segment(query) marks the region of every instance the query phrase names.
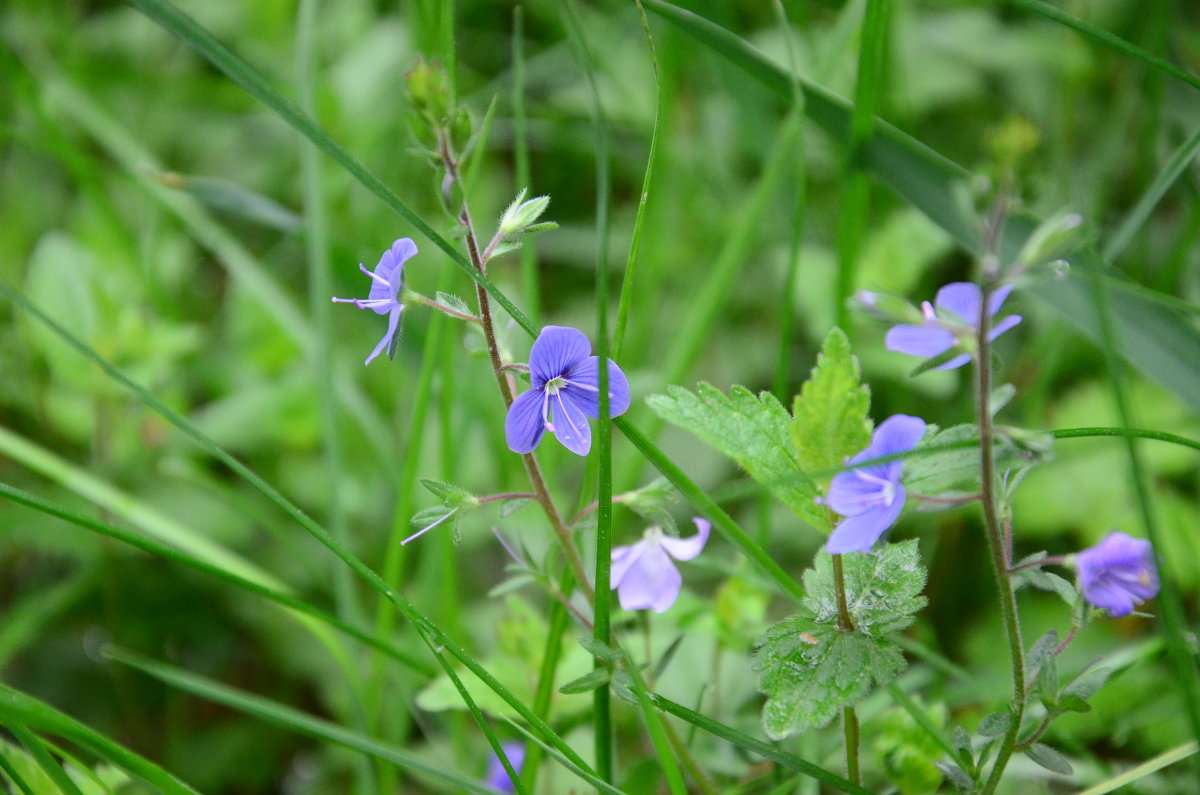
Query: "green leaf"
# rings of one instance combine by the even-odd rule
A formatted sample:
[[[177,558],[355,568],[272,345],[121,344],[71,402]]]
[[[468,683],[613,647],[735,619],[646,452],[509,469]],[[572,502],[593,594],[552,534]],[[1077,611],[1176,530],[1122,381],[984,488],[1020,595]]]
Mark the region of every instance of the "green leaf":
[[[794,402],[791,431],[800,467],[809,472],[839,467],[846,458],[866,448],[870,442],[872,424],[868,416],[870,404],[870,389],[862,384],[859,363],[852,353],[849,340],[841,329],[834,327],[827,336],[810,378],[803,385]]]
[[[1109,668],[1091,668],[1082,673],[1064,687],[1059,695],[1058,706],[1063,711],[1086,712],[1091,711],[1090,698],[1105,684],[1113,670]]]
[[[682,387],[669,386],[666,394],[651,395],[646,401],[662,418],[690,432],[731,458],[803,519],[816,527],[828,528],[828,513],[814,502],[817,492],[815,485],[802,469],[790,442],[791,417],[775,397],[764,391],[758,398],[745,387],[734,385],[728,396],[709,384],[701,382],[694,393]]]
[[[449,293],[438,291],[435,295],[435,302],[469,317],[476,317],[475,312],[459,297]]]
[[[992,713],[984,717],[977,730],[977,734],[984,737],[997,737],[1005,734],[1012,727],[1013,717],[1011,711],[1005,710],[998,712]]]
[[[559,688],[559,692],[563,694],[576,694],[592,691],[607,684],[610,678],[610,672],[604,668],[596,668],[586,674],[567,683]]]
[[[1029,653],[1026,668],[1026,678],[1034,682],[1029,695],[1039,698],[1052,699],[1058,690],[1058,681],[1057,660],[1053,653],[1059,642],[1057,631],[1052,628],[1045,633],[1033,646]]]
[[[186,175],[171,172],[156,175],[156,179],[162,184],[170,188],[180,189],[190,194],[207,207],[272,228],[287,232],[296,232],[302,223],[299,216],[268,197],[253,191],[237,183],[217,177]]]
[[[770,738],[778,740],[824,726],[837,716],[842,707],[853,705],[867,696],[873,688],[891,681],[905,668],[905,661],[897,647],[886,641],[857,632],[841,632],[834,626],[816,624],[807,616],[795,615],[770,628],[762,639],[754,659],[754,669],[761,674],[759,689],[768,697],[762,713],[763,727]]]
[[[1037,567],[1033,567],[1017,572],[1013,577],[1014,589],[1027,584],[1039,590],[1055,593],[1069,606],[1074,606],[1078,598],[1078,591],[1072,583],[1061,576]],[[1046,553],[1041,553],[1043,557]]]
[[[1072,766],[1062,754],[1050,747],[1041,743],[1035,743],[1023,751],[1033,761],[1042,767],[1053,772],[1069,776],[1073,771]]]
[[[969,774],[956,765],[940,761],[935,761],[935,765],[939,768],[961,793],[967,793],[974,792],[975,785]]]
[[[921,594],[926,578],[926,572],[919,555],[917,541],[913,539],[896,544],[886,544],[869,554],[842,555],[843,573],[848,610],[857,632],[879,635],[896,631],[912,624],[916,613],[928,602]],[[805,595],[802,605],[819,624],[836,624],[837,606],[831,555],[823,550],[815,557],[814,568],[805,572],[803,579]]]

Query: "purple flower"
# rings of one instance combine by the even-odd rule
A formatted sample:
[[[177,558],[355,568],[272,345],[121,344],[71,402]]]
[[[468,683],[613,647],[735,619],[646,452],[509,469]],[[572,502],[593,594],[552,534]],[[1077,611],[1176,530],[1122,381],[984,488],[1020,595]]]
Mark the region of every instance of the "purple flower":
[[[665,612],[677,599],[683,579],[670,558],[681,561],[693,559],[703,550],[712,526],[706,519],[694,517],[698,533],[687,539],[666,536],[659,527],[653,526],[647,529],[642,540],[633,545],[614,548],[611,552],[611,588],[619,590],[619,601],[622,608],[627,610],[652,609],[657,613]]]
[[[552,431],[563,445],[576,454],[586,456],[590,450],[591,434],[587,419],[599,417],[598,384],[598,357],[589,355],[591,350],[587,337],[577,329],[558,326],[545,326],[535,341],[530,352],[529,366],[532,388],[519,396],[512,404],[506,418],[505,429],[508,447],[515,453],[530,453],[537,447],[546,429]],[[609,417],[617,417],[628,409],[631,400],[627,379],[611,358],[608,362]]]
[[[935,299],[936,309],[926,301],[922,303],[923,322],[919,325],[897,325],[888,331],[885,342],[887,349],[921,357],[933,357],[948,351],[962,340],[966,340],[969,348],[971,339],[978,328],[981,294],[981,288],[974,283],[956,282],[941,287]],[[992,293],[989,300],[989,314],[994,317],[1013,288],[1010,284],[999,288]],[[1002,319],[991,328],[988,338],[992,340],[1019,323],[1022,318],[1018,315],[1011,315]],[[971,355],[964,352],[933,369],[954,369],[970,361]]]
[[[494,751],[490,754],[488,767],[483,784],[501,793],[514,793],[514,785],[499,758]],[[514,770],[519,774],[525,758],[525,746],[521,743],[511,741],[501,742],[501,748]]]
[[[1128,615],[1135,605],[1155,596],[1159,590],[1159,581],[1152,547],[1149,541],[1132,537],[1122,532],[1112,532],[1100,543],[1079,553],[1076,560],[1080,583],[1085,599],[1093,606],[1106,610],[1110,616],[1117,617]]]
[[[364,364],[368,364],[388,347],[389,359],[394,353],[393,343],[397,336],[397,330],[403,306],[398,297],[402,288],[402,274],[404,262],[417,253],[417,247],[411,238],[403,238],[394,241],[391,248],[383,253],[374,272],[368,270],[360,262],[360,269],[373,280],[368,298],[364,300],[356,299],[332,298],[334,302],[352,303],[360,309],[369,309],[379,314],[389,314],[389,323],[386,333],[367,358]]]
[[[833,477],[825,504],[844,517],[834,530],[827,543],[827,550],[832,554],[842,554],[853,551],[867,552],[884,531],[892,525],[900,514],[906,499],[905,491],[900,482],[903,460],[895,460],[842,472]],[[891,416],[877,427],[867,448],[850,459],[847,465],[908,451],[914,447],[925,431],[926,423],[920,418],[899,414]]]

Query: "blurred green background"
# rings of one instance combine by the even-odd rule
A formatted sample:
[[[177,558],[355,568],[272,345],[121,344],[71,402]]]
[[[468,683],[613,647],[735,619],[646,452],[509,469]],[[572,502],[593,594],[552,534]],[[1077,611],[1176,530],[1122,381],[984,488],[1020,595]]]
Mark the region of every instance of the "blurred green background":
[[[402,487],[404,471],[454,482],[479,494],[525,488],[519,461],[504,449],[502,408],[477,341],[455,324],[430,343],[430,313],[409,309],[396,360],[360,364],[383,330],[375,314],[332,307],[332,372],[320,368],[322,329],[304,242],[300,136],[168,33],[120,2],[10,0],[0,8],[0,276],[344,538],[373,568],[382,568],[389,535],[434,498]],[[358,721],[362,691],[306,628],[246,594],[15,505],[0,501],[0,677],[140,751],[205,792],[339,792],[363,783],[357,757],[179,693],[99,656],[109,641],[344,723]],[[660,98],[660,142],[622,365],[634,388],[633,423],[659,427],[639,398],[673,383],[776,387],[781,292],[797,217],[803,225],[787,359],[787,395],[804,379],[836,314],[837,233],[845,183],[844,145],[807,123],[799,136],[785,125],[786,102],[654,16]],[[1044,215],[1069,207],[1103,240],[1200,122],[1195,89],[1023,11],[1000,4],[903,0],[892,8],[879,115]],[[249,488],[8,301],[0,306],[0,480],[175,545],[210,544],[370,626],[375,601],[347,583],[331,557]],[[388,3],[320,3],[313,41],[316,117],[330,134],[444,233],[452,227],[437,198],[437,178],[411,133],[403,76],[419,53],[445,61],[446,8],[432,2]],[[548,195],[559,230],[536,237],[537,320],[594,330],[595,175],[590,96],[558,2],[524,6],[525,98],[531,193]],[[956,722],[970,721],[1007,688],[999,622],[976,512],[963,510],[907,518],[895,537],[919,536],[930,569],[929,608],[912,634],[976,676],[970,687],[918,663],[909,682]],[[533,688],[546,600],[531,589],[491,598],[507,560],[489,530],[495,514],[422,539],[402,558],[402,591],[471,650]],[[1095,711],[1056,722],[1051,741],[1083,761],[1085,777],[1152,756],[1188,737],[1152,621],[1134,618],[1091,625],[1060,662],[1073,671],[1096,656],[1141,658],[1095,699]],[[1009,303],[1027,319],[1000,340],[1001,377],[1019,390],[999,421],[1036,429],[1118,425],[1102,353],[1046,306],[1018,291]],[[1077,551],[1114,529],[1142,533],[1120,441],[1084,439],[1058,442],[1054,460],[1030,473],[1015,502],[1017,553]],[[579,7],[610,128],[613,204],[611,263],[618,276],[626,261],[656,110],[655,79],[636,6],[605,1]],[[486,227],[517,191],[510,3],[456,0],[452,24],[458,94],[478,125],[496,103],[470,204]],[[926,300],[943,282],[970,277],[972,263],[945,234],[883,186],[872,184],[855,286]],[[730,622],[710,616],[718,588],[741,624],[719,675],[733,679],[721,716],[757,731],[745,666],[748,642],[783,605],[756,616],[727,544],[716,540],[685,577],[689,591],[654,637],[668,643],[679,629],[710,642]],[[1114,266],[1136,283],[1194,304],[1200,287],[1198,173],[1188,166]],[[883,325],[853,313],[848,330],[872,390],[874,419],[905,411],[944,426],[971,420],[971,382],[961,370],[907,377],[914,361],[883,350]],[[320,161],[333,296],[366,296],[363,275],[394,238],[417,235],[342,171]],[[694,439],[663,429],[663,448],[747,527],[761,529],[775,558],[798,576],[822,540],[782,511],[766,513],[735,467]],[[297,95],[296,3],[178,3],[291,97]],[[382,676],[382,733],[430,758],[482,776],[487,751],[471,723],[452,711],[407,711],[426,679],[398,669]],[[1196,452],[1145,443],[1165,556],[1194,609],[1200,556]],[[843,95],[853,94],[861,2],[787,3],[799,72]],[[1200,8],[1161,0],[1136,4],[1066,2],[1072,12],[1194,72],[1200,71]],[[684,3],[788,64],[787,38],[770,4]],[[1200,436],[1194,405],[1130,371],[1137,426]],[[471,295],[467,279],[423,239],[405,274],[413,290]],[[1021,592],[1027,640],[1070,619],[1052,594]],[[564,505],[572,506],[586,469],[551,443],[541,453]],[[523,308],[534,312],[514,254],[492,266],[493,279]],[[621,439],[615,445],[617,489],[645,484],[651,473]],[[881,701],[864,741],[883,761],[898,713]],[[634,711],[620,707],[625,772],[645,756]],[[549,535],[531,509],[503,522],[536,549]],[[837,737],[803,741],[804,752],[836,769]],[[640,538],[641,520],[618,509],[616,544]],[[724,751],[718,764],[733,777],[753,775],[746,758]],[[324,407],[335,404],[338,456],[331,470]],[[1147,792],[1186,791],[1170,771],[1145,782]],[[681,694],[716,672],[679,669]],[[504,341],[518,362],[529,349],[517,328]],[[560,706],[568,726],[587,697]],[[397,627],[397,639],[415,649],[410,629]],[[425,791],[405,778],[398,792]]]

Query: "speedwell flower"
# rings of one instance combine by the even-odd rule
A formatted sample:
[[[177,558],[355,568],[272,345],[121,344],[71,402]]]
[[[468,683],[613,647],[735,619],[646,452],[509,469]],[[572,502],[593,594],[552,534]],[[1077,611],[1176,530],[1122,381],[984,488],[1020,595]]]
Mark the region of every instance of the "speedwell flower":
[[[490,755],[488,768],[482,784],[500,793],[513,793],[515,789],[512,781],[494,750]],[[519,774],[523,765],[525,754],[525,746],[521,743],[510,741],[501,742],[501,748],[514,770]]]
[[[826,503],[833,511],[845,517],[834,530],[827,543],[827,550],[832,554],[842,554],[852,551],[868,552],[875,542],[898,518],[906,499],[906,493],[900,482],[903,460],[894,460],[838,473],[832,480]],[[926,423],[920,418],[898,414],[890,417],[877,427],[867,448],[849,459],[847,466],[913,449],[925,431]]]
[[[710,533],[711,525],[707,520],[696,516],[693,520],[699,532],[688,539],[666,536],[660,527],[652,526],[645,531],[643,539],[634,545],[617,547],[611,550],[611,588],[617,590],[621,607],[628,610],[652,609],[657,613],[662,613],[674,604],[680,591],[682,579],[671,558],[680,561],[692,560],[701,552]]]
[[[916,356],[933,357],[946,352],[965,339],[970,350],[970,341],[978,329],[981,294],[981,289],[976,283],[956,282],[945,285],[939,290],[935,299],[936,308],[927,301],[922,303],[922,312],[924,319],[920,325],[897,325],[888,331],[885,342],[887,349]],[[1005,285],[992,292],[989,301],[989,314],[995,316],[1012,289],[1012,285]],[[989,339],[993,340],[1001,334],[1019,323],[1022,319],[1020,315],[1010,315],[997,322],[990,330]],[[970,361],[971,355],[964,352],[933,369],[954,369]]]
[[[1122,532],[1112,532],[1098,544],[1079,553],[1076,560],[1080,583],[1085,598],[1091,605],[1106,610],[1110,616],[1117,617],[1128,615],[1136,604],[1153,597],[1159,592],[1159,581],[1152,547],[1149,541],[1135,538]]]
[[[562,444],[577,455],[586,456],[590,450],[591,434],[587,419],[599,417],[598,357],[590,355],[590,343],[582,332],[571,327],[545,326],[535,341],[530,352],[529,366],[532,388],[516,398],[509,409],[504,426],[508,445],[513,452],[528,453],[537,447],[546,429],[552,431]],[[609,413],[611,418],[623,414],[630,405],[630,393],[627,379],[617,365],[608,359]]]
[[[360,262],[360,269],[373,280],[368,299],[356,299],[332,298],[334,302],[351,303],[361,309],[369,309],[379,314],[389,314],[388,330],[364,362],[368,364],[390,345],[395,338],[403,306],[399,299],[402,283],[403,263],[417,253],[417,247],[411,238],[403,238],[395,241],[389,250],[385,251],[373,272],[368,270]],[[393,352],[389,349],[389,358]]]

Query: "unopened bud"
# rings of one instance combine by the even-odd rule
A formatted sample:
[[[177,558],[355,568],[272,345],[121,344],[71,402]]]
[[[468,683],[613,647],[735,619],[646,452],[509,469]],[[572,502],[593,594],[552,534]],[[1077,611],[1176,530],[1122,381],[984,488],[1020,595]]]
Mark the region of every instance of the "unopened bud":
[[[505,211],[500,219],[499,228],[500,234],[505,237],[521,233],[536,222],[539,217],[545,212],[550,200],[550,196],[541,196],[523,201],[526,192],[523,188],[514,200]]]

